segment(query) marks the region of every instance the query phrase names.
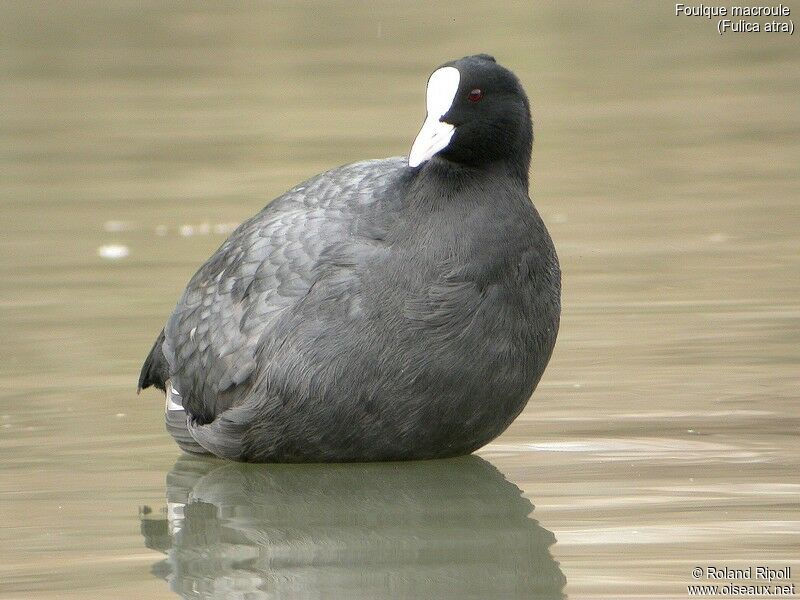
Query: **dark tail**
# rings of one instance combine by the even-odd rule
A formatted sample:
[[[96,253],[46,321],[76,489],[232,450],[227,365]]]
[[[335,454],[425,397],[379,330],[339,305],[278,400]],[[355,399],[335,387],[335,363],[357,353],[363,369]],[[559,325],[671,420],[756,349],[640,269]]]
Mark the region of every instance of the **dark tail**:
[[[139,378],[137,390],[137,394],[143,389],[153,386],[163,391],[166,391],[166,382],[169,378],[169,369],[168,364],[163,354],[162,346],[164,341],[164,331],[162,330],[145,361],[142,368]]]

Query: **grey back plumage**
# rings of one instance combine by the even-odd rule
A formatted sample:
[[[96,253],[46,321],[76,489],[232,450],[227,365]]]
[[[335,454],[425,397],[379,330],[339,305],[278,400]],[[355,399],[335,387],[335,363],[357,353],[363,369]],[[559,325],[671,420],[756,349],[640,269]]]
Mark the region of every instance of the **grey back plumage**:
[[[364,161],[319,175],[291,189],[241,225],[192,278],[165,327],[164,355],[169,365],[174,387],[180,390],[194,419],[202,423],[212,421],[217,414],[241,402],[256,367],[256,350],[280,334],[281,324],[290,319],[292,311],[326,270],[336,267],[336,246],[349,238],[357,213],[379,196],[381,188],[390,185],[403,165],[401,158],[379,161]]]

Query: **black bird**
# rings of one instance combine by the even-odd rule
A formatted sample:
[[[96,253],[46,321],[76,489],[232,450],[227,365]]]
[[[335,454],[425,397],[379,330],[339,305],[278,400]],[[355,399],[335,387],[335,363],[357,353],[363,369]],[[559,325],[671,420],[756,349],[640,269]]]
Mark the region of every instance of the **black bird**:
[[[324,172],[286,192],[237,228],[191,280],[142,367],[138,389],[153,385],[167,393],[166,427],[184,451],[253,462],[317,462],[425,459],[470,453],[502,433],[523,409],[543,374],[555,343],[560,318],[560,271],[553,243],[527,192],[533,134],[528,99],[517,77],[486,54],[447,62],[432,73],[427,85],[427,116],[407,158],[400,157],[361,162]]]

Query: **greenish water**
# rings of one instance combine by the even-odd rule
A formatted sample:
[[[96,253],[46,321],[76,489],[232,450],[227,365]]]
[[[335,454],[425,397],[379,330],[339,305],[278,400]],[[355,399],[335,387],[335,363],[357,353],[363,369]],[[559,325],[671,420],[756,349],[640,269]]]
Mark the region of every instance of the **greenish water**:
[[[800,406],[800,197],[800,52],[795,34],[716,34],[715,21],[676,16],[670,3],[364,3],[4,2],[0,8],[0,206],[0,458],[0,598],[77,598],[264,597],[299,598],[496,597],[686,597],[693,566],[797,565]],[[249,467],[182,458],[163,428],[163,400],[153,393],[135,396],[137,370],[186,281],[232,227],[293,184],[327,168],[356,160],[406,153],[423,117],[425,77],[442,61],[477,51],[490,52],[520,75],[532,99],[536,134],[531,193],[556,242],[564,274],[563,320],[557,350],[533,401],[508,432],[473,458],[424,464],[321,467]]]

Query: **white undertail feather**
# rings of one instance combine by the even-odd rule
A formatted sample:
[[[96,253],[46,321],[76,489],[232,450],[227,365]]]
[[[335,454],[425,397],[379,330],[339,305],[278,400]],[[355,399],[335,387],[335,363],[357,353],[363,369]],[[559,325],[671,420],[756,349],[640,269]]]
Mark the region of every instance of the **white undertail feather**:
[[[184,410],[179,391],[174,388],[170,380],[167,380],[166,385],[166,410],[176,411],[177,410]]]

